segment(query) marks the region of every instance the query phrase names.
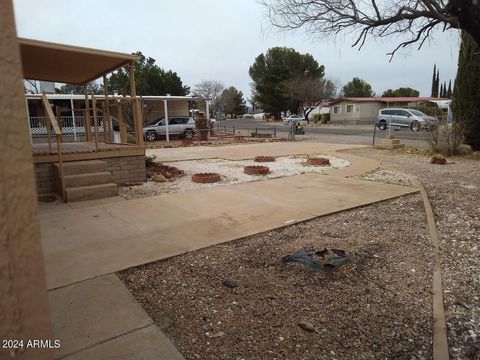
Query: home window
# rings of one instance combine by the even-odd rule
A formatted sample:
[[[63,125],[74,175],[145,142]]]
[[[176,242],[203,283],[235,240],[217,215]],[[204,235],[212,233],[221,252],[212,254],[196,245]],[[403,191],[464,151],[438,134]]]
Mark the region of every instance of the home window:
[[[354,105],[350,104],[351,105],[346,105],[346,111],[347,113],[351,113],[354,112]]]
[[[340,113],[340,106],[334,106],[333,111],[334,114],[336,114]]]

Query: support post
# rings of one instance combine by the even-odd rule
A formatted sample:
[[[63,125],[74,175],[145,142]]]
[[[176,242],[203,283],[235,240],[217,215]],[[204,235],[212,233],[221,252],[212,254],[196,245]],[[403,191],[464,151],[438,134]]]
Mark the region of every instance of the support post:
[[[134,119],[134,124],[136,143],[138,145],[143,145],[143,121],[141,118],[141,109],[140,111],[136,92],[134,62],[131,62],[129,68],[129,72],[131,92],[132,106],[132,110]]]
[[[71,111],[73,127],[74,139],[75,143],[77,141],[76,124],[75,115],[73,99],[70,100],[71,104]]]
[[[57,124],[60,129],[62,129],[62,126],[60,114],[60,108],[59,106],[55,106],[55,117]],[[60,138],[61,142],[63,142],[62,135]],[[56,135],[57,140],[58,142],[58,138]],[[62,132],[63,134],[63,131]]]
[[[25,96],[26,109],[27,115],[27,120],[29,132],[30,138],[30,143],[33,144],[33,136],[31,126],[30,120],[30,116],[28,104],[28,100]]]
[[[84,125],[86,141],[89,142],[91,141],[91,131],[90,112],[90,107],[89,103],[87,85],[84,85],[85,97],[85,106]]]
[[[96,151],[100,150],[99,149],[99,138],[98,123],[96,107],[96,100],[94,95],[92,91],[92,108],[94,123],[95,141]]]
[[[117,103],[117,115],[119,120],[120,140],[120,141],[122,144],[127,143],[125,125],[123,121],[123,112],[122,105],[121,103]]]
[[[108,93],[109,90],[108,85],[108,80],[106,76],[106,75],[103,76],[104,92],[104,109],[103,113],[104,129],[104,141],[105,143],[109,142],[113,142],[112,135],[113,137],[113,129],[110,115],[110,111]]]
[[[166,135],[166,141],[169,142],[169,127],[168,110],[168,100],[164,99],[164,109],[165,117]]]

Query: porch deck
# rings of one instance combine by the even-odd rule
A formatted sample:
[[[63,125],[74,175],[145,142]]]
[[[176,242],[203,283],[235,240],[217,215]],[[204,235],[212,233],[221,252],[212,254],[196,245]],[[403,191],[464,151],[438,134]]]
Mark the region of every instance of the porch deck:
[[[61,150],[63,161],[73,161],[128,156],[145,155],[145,147],[133,144],[114,144],[99,142],[97,152],[95,142],[73,142],[71,143],[61,143]],[[48,143],[33,143],[32,146],[33,159],[35,163],[57,162],[58,160],[56,143],[52,142],[51,151],[50,153]]]

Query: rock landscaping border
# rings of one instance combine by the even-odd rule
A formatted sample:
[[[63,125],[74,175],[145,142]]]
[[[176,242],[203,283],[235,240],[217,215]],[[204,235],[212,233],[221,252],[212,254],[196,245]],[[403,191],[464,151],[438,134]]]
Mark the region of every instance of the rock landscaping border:
[[[307,163],[308,165],[319,166],[326,166],[330,165],[330,161],[328,158],[316,157],[307,157]]]
[[[270,173],[270,169],[266,166],[250,165],[252,166],[245,166],[244,169],[244,173],[250,175],[265,175]]]
[[[198,174],[193,174],[191,180],[196,183],[213,183],[221,181],[221,177],[219,174],[215,173],[196,173]]]
[[[273,162],[275,161],[275,157],[271,156],[256,156],[254,159],[255,162]]]

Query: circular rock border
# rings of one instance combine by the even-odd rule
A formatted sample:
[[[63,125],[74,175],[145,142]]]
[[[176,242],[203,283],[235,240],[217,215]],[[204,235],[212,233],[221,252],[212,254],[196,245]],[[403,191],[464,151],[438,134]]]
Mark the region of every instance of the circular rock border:
[[[308,165],[321,166],[328,166],[330,165],[330,161],[328,158],[316,157],[307,157],[307,163]]]
[[[244,173],[250,175],[265,175],[270,173],[270,171],[269,167],[265,166],[253,165],[249,165],[251,166],[245,166],[244,169]]]
[[[216,173],[196,173],[198,174],[193,174],[191,180],[196,183],[213,183],[221,181],[221,177],[220,174]]]
[[[271,156],[256,156],[254,159],[255,162],[273,162],[275,161],[275,157]]]

